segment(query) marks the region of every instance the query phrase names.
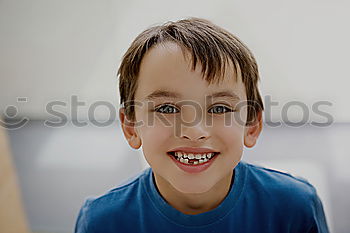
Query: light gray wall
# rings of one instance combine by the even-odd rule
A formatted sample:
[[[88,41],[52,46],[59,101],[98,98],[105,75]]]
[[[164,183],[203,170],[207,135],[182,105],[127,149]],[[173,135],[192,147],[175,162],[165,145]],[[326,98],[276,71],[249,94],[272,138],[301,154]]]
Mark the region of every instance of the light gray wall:
[[[73,126],[69,123],[63,128],[49,128],[43,125],[43,121],[34,121],[19,130],[9,131],[10,142],[14,160],[18,173],[20,185],[22,189],[25,208],[32,230],[58,233],[71,232],[75,222],[77,213],[84,199],[88,196],[100,195],[124,180],[142,170],[146,165],[139,151],[130,149],[122,134],[117,122],[105,128],[90,126],[79,128]],[[302,176],[315,185],[324,204],[329,223],[334,233],[349,233],[350,225],[348,220],[350,205],[348,195],[350,191],[350,171],[348,167],[350,160],[348,145],[348,141],[350,137],[350,124],[342,124],[338,123],[326,128],[318,128],[309,125],[299,128],[292,128],[285,126],[278,128],[273,128],[265,126],[256,146],[251,149],[246,149],[242,158],[246,161],[288,171],[293,174]]]

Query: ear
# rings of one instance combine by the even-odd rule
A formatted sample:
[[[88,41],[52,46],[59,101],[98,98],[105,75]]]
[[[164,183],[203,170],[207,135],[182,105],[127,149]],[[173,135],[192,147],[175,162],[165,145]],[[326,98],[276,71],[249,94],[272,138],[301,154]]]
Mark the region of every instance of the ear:
[[[119,111],[119,117],[121,122],[121,126],[125,137],[131,147],[135,149],[139,149],[141,145],[142,145],[141,140],[134,126],[134,122],[128,120],[126,115],[125,112],[125,108],[120,108]]]
[[[261,111],[259,112],[258,113],[256,119],[252,124],[245,126],[244,141],[245,146],[249,148],[253,147],[255,145],[258,138],[262,130],[262,111]]]

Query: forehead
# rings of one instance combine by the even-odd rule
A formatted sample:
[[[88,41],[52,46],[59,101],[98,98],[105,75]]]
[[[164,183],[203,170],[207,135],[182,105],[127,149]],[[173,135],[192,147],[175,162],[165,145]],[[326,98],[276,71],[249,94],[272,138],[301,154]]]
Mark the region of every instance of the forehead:
[[[203,77],[201,64],[197,63],[195,70],[192,70],[192,63],[190,53],[184,53],[177,44],[169,42],[169,43],[157,45],[148,51],[143,58],[141,64],[138,79],[138,86],[135,95],[135,99],[140,100],[145,100],[150,95],[156,93],[156,96],[167,95],[165,92],[173,93],[173,98],[202,98],[209,95],[216,95],[218,97],[226,95],[235,95],[240,99],[245,99],[245,89],[240,76],[236,78],[236,75],[232,64],[227,64],[225,76],[222,82],[209,84]],[[240,74],[239,67],[238,68],[238,74]]]

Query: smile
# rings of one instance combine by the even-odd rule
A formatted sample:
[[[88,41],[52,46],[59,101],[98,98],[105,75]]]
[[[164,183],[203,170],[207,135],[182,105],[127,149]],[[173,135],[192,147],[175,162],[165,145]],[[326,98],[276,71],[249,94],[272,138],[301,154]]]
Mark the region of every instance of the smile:
[[[201,164],[206,163],[212,159],[217,155],[219,154],[219,152],[201,153],[195,153],[175,152],[168,152],[168,154],[178,161],[183,164],[190,165],[197,165]]]

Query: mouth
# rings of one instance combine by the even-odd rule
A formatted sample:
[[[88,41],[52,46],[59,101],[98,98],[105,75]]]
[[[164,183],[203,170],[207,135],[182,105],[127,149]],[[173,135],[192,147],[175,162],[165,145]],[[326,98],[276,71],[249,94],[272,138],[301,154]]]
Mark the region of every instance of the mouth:
[[[173,157],[174,159],[183,164],[188,165],[194,165],[192,166],[201,165],[207,163],[217,156],[220,152],[203,153],[199,154],[190,153],[178,152],[167,152],[168,155]]]

